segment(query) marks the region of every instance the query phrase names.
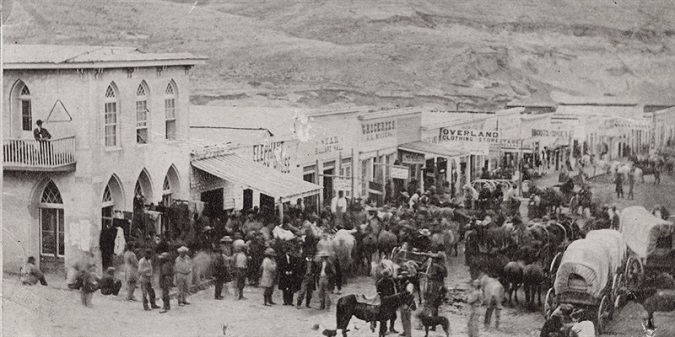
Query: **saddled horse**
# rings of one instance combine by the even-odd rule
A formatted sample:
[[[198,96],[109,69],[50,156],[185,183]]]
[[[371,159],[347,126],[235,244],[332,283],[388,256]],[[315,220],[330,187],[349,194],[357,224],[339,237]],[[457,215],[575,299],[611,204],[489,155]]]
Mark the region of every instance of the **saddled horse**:
[[[402,291],[397,294],[380,298],[378,297],[369,299],[361,295],[351,294],[338,299],[336,313],[337,329],[342,330],[342,336],[347,337],[347,328],[350,321],[353,316],[367,322],[375,322],[389,320],[395,313],[402,304],[413,301],[413,295],[406,291]],[[386,335],[386,331],[381,323],[380,327],[379,336],[382,337]]]

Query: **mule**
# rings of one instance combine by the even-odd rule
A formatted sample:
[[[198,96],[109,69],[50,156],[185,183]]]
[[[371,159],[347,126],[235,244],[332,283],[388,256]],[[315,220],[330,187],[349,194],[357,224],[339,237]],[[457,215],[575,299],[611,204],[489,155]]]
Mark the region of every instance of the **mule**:
[[[541,298],[541,294],[542,284],[547,280],[546,275],[540,261],[538,261],[533,263],[526,265],[523,271],[523,284],[525,292],[526,303],[530,308],[534,307],[535,303],[535,293],[538,298],[538,305],[541,306],[542,305]]]
[[[406,291],[397,294],[381,298],[379,305],[371,305],[357,300],[357,295],[351,294],[338,299],[336,313],[337,329],[342,331],[342,336],[347,337],[348,325],[353,316],[367,322],[376,322],[389,320],[403,303],[408,303],[413,300],[413,295]],[[383,324],[380,325],[379,337],[386,336],[386,330]]]
[[[506,288],[506,292],[508,293],[508,304],[512,307],[512,294],[515,298],[515,303],[518,303],[517,293],[518,289],[523,283],[523,272],[525,265],[522,261],[510,261],[504,268],[502,275],[502,284],[504,284]]]

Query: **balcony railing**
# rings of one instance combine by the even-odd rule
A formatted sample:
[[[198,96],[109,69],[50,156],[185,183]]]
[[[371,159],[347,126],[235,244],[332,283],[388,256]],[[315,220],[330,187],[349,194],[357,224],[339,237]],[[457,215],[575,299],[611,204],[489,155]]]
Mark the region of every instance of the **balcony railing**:
[[[76,158],[76,145],[75,136],[45,141],[18,139],[5,139],[3,143],[3,158],[4,170],[25,171],[71,171],[75,170]]]

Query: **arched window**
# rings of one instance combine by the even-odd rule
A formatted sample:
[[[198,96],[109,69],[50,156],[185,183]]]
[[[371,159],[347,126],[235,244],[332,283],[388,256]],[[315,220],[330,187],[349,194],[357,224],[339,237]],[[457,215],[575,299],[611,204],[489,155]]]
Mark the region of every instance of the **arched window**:
[[[53,181],[49,181],[43,191],[41,198],[39,207],[40,217],[40,237],[41,255],[55,257],[62,257],[65,255],[64,214],[63,201],[59,190]]]
[[[114,83],[111,83],[107,88],[105,95],[105,103],[104,107],[105,121],[105,147],[114,147],[118,146],[118,134],[119,130],[118,115],[118,97],[116,87]]]
[[[176,140],[176,125],[177,113],[176,108],[177,92],[175,83],[173,80],[169,82],[165,91],[165,121],[166,127],[165,132],[167,140]]]
[[[150,115],[148,108],[148,103],[149,91],[147,85],[144,80],[138,87],[136,93],[136,138],[137,144],[144,144],[148,143],[148,135],[149,137],[148,128],[148,119]]]
[[[102,229],[110,229],[113,225],[114,211],[120,209],[124,204],[124,196],[122,187],[117,177],[113,175],[105,186],[102,198]]]
[[[22,81],[20,84],[23,88],[16,88],[20,90],[18,98],[21,111],[22,131],[32,131],[32,115],[31,94],[29,89]]]

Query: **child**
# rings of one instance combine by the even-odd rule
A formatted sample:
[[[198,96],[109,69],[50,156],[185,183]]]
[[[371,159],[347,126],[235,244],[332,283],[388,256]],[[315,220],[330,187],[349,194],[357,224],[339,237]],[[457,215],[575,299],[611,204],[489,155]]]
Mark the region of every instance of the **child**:
[[[81,285],[81,298],[82,304],[86,307],[90,307],[92,304],[92,298],[95,291],[99,289],[99,279],[95,273],[96,264],[89,263],[84,270],[80,273]]]
[[[277,265],[274,259],[276,255],[275,251],[271,248],[267,248],[265,251],[265,257],[260,268],[262,276],[260,281],[260,285],[265,288],[264,293],[264,306],[270,306],[276,304],[272,300],[272,296],[274,288],[276,277]]]

